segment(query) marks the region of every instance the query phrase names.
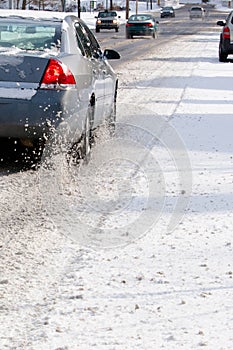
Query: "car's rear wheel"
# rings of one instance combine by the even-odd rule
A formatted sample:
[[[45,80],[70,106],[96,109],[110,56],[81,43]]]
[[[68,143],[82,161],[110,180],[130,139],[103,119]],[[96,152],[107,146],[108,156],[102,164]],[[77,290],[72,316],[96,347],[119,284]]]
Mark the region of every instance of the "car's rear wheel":
[[[224,51],[223,52],[222,46],[220,41],[219,48],[219,62],[226,62],[227,60],[228,53]]]
[[[96,27],[96,33],[100,32],[100,29]]]
[[[118,32],[119,30],[119,28],[115,28],[115,32]]]
[[[94,107],[92,106],[93,107],[89,107],[85,123],[85,127],[84,129],[80,140],[72,144],[71,148],[68,152],[68,163],[77,164],[78,166],[81,162],[88,163],[90,159],[91,145],[92,136],[91,127],[91,122],[93,119]]]
[[[111,112],[109,117],[107,121],[108,127],[110,134],[110,136],[113,136],[115,132],[116,126],[116,104],[117,90],[116,90],[114,99],[114,103],[113,103]]]

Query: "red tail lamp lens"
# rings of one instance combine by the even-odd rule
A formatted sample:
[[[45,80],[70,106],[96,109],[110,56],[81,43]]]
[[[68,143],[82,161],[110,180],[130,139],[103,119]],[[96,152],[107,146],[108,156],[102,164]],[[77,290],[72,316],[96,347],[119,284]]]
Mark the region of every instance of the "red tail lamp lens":
[[[53,59],[50,59],[42,80],[42,84],[49,85],[57,85],[55,84],[62,85],[74,85],[76,84],[75,79],[73,75],[67,66],[61,62]]]

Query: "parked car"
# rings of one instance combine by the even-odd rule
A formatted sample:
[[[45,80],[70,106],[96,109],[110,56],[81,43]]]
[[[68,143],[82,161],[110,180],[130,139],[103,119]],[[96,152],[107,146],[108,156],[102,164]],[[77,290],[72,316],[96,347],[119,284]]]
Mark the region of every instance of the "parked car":
[[[116,11],[112,11],[104,10],[105,11],[100,11],[96,17],[96,24],[95,29],[96,27],[96,32],[100,32],[100,29],[113,29],[117,32],[119,31],[120,21],[120,16],[118,16]]]
[[[160,12],[160,16],[161,18],[170,17],[175,17],[175,11],[173,7],[171,6],[166,6],[162,8]]]
[[[118,83],[116,75],[106,59],[120,59],[120,55],[116,51],[108,49],[102,51],[95,37],[85,23],[74,15],[58,12],[7,10],[0,10],[0,17],[0,138],[9,138],[18,140],[26,147],[36,148],[38,144],[43,144],[53,131],[62,126],[69,130],[69,142],[71,146],[77,143],[82,145],[79,153],[79,157],[85,157],[90,150],[90,139],[95,129],[105,122],[113,125],[115,118],[115,109]]]
[[[222,20],[217,22],[217,25],[222,26],[222,31],[220,35],[219,48],[219,61],[222,62],[226,62],[229,54],[233,54],[233,11],[231,11],[228,15],[225,21]]]
[[[126,23],[126,38],[131,39],[129,38],[133,38],[133,36],[152,36],[154,39],[156,36],[158,31],[158,27],[159,23],[152,14],[135,14],[130,16]]]
[[[190,8],[189,12],[189,16],[191,20],[194,19],[204,19],[205,15],[205,11],[203,7],[199,6],[194,6]]]

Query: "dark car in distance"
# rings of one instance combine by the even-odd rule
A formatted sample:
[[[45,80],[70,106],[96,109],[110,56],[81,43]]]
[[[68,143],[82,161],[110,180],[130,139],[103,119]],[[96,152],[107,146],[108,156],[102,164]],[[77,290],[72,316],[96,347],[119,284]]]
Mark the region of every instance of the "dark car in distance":
[[[96,18],[96,32],[100,32],[100,29],[114,29],[117,33],[119,30],[120,22],[119,18],[121,17],[119,16],[118,16],[116,11],[112,11],[104,10],[98,13],[98,16],[94,17]]]
[[[151,36],[155,39],[157,35],[159,22],[157,21],[156,20],[154,16],[150,14],[135,14],[130,16],[126,23],[126,38],[130,39],[134,37],[135,36]]]
[[[115,119],[115,110],[118,80],[116,75],[107,60],[120,58],[119,54],[113,50],[102,51],[95,37],[85,23],[74,15],[58,12],[7,10],[0,10],[0,138],[16,140],[26,147],[36,148],[39,144],[44,143],[51,134],[59,128],[64,128],[69,131],[68,139],[71,147],[75,144],[81,143],[79,157],[85,157],[90,150],[90,140],[95,129],[105,122],[112,124]]]
[[[233,11],[231,11],[228,15],[225,21],[217,21],[217,25],[221,26],[222,27],[222,31],[220,35],[219,46],[219,61],[222,62],[226,62],[229,54],[233,54]]]
[[[170,17],[175,17],[175,11],[173,7],[171,6],[166,6],[162,8],[160,12],[160,16],[161,18]]]

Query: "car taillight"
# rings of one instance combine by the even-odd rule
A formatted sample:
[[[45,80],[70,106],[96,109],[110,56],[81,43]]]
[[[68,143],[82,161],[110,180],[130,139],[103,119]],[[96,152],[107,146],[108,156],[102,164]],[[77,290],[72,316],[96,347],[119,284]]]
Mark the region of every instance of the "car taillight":
[[[229,27],[224,27],[223,32],[223,38],[225,39],[229,39],[230,37],[230,31]]]
[[[131,23],[126,23],[126,27],[129,27],[134,25]]]
[[[146,23],[145,26],[152,27],[153,26],[152,23]]]
[[[75,87],[76,84],[74,76],[66,65],[59,61],[54,59],[50,59],[46,69],[43,76],[41,83],[41,89],[64,89],[71,88]]]

